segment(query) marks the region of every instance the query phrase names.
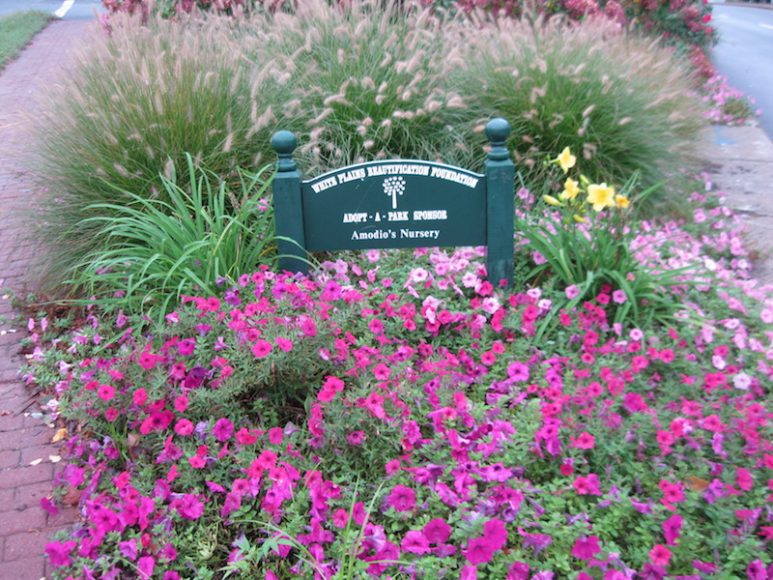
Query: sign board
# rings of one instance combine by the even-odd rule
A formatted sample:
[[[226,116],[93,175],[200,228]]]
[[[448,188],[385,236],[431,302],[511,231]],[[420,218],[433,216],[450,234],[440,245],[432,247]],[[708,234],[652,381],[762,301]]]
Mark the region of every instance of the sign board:
[[[365,163],[336,170],[302,183],[302,198],[306,248],[311,251],[394,247],[398,248],[424,246],[470,246],[485,245],[486,200],[484,175],[432,162],[396,160],[388,162]]]
[[[273,188],[276,229],[279,241],[280,269],[305,272],[308,266],[303,259],[307,251],[320,251],[447,246],[487,246],[487,275],[494,284],[510,284],[513,268],[514,166],[504,145],[511,128],[504,119],[493,119],[485,129],[492,146],[486,161],[486,174],[481,174],[457,167],[421,160],[397,160],[362,163],[341,168],[303,182],[292,156],[298,142],[292,133],[283,130],[273,135],[272,144],[279,157]]]

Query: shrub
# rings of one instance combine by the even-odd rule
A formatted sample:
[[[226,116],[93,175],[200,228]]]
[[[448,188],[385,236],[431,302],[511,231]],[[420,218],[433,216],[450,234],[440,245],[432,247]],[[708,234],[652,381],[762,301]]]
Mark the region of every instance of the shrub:
[[[447,29],[458,26],[458,22],[442,22],[428,10],[412,11],[406,16],[399,13],[396,5],[383,7],[378,1],[353,3],[345,9],[332,7],[324,0],[312,0],[298,4],[294,12],[269,14],[248,23],[249,35],[244,50],[248,58],[274,63],[272,74],[286,76],[287,101],[275,103],[277,123],[296,132],[300,138],[301,168],[314,175],[345,164],[367,160],[397,157],[439,160],[468,166],[483,153],[467,142],[469,116],[464,103],[447,79],[454,67],[463,66],[466,55],[447,40]]]

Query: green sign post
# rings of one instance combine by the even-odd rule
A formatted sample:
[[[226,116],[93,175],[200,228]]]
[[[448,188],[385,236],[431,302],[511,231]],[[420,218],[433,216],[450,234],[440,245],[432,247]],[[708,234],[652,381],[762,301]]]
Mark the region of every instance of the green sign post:
[[[380,161],[351,165],[303,182],[292,156],[298,142],[290,131],[279,131],[272,137],[272,145],[278,155],[277,172],[272,185],[277,235],[279,239],[279,269],[305,273],[308,264],[302,259],[307,251],[354,249],[487,245],[487,278],[496,285],[503,280],[509,285],[512,279],[513,265],[514,199],[514,165],[504,144],[511,130],[506,120],[498,118],[487,123],[486,132],[492,146],[485,163],[485,175],[456,167],[432,162],[413,160]]]

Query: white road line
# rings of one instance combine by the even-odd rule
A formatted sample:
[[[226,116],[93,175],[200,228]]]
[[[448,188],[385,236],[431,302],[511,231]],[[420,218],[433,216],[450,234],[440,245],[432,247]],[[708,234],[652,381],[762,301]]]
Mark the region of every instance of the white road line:
[[[773,25],[763,24],[758,25],[760,26],[767,29],[773,30]]]
[[[75,0],[64,0],[62,4],[54,13],[55,16],[59,18],[63,18],[75,3]]]

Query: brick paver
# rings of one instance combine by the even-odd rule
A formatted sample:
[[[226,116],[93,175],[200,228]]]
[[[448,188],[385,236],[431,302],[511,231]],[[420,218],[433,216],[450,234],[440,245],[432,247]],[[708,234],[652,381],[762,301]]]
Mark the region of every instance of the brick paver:
[[[41,421],[25,415],[25,409],[35,409],[34,399],[17,378],[17,371],[22,363],[18,348],[25,333],[13,326],[14,313],[4,289],[0,289],[0,424],[0,580],[38,580],[48,573],[42,550],[52,533],[72,523],[77,514],[69,508],[56,516],[49,516],[40,506],[40,499],[50,494],[55,466],[48,457],[60,453],[50,442],[54,432]],[[32,125],[41,110],[38,98],[48,85],[66,80],[66,68],[71,65],[75,47],[83,39],[98,32],[94,23],[74,21],[59,21],[53,23],[35,38],[30,46],[0,74],[0,286],[22,295],[35,284],[29,277],[35,249],[28,236],[23,214],[40,193],[34,175]]]

